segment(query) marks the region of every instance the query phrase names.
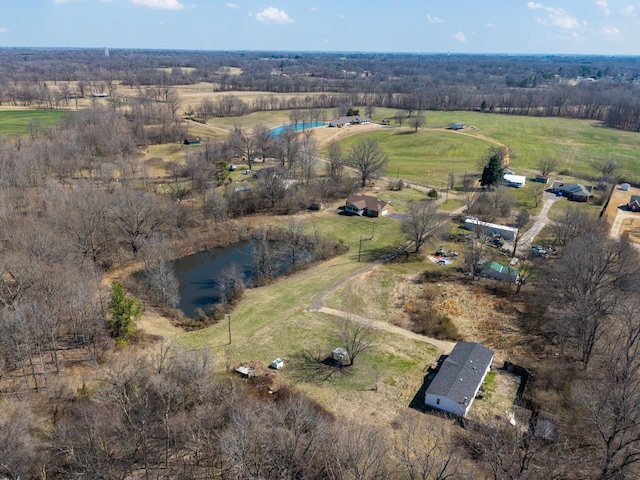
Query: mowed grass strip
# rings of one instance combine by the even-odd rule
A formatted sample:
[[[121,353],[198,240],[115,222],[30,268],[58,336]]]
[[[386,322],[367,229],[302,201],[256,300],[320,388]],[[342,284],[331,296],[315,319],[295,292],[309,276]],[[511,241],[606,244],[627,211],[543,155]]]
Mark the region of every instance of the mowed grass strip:
[[[30,123],[35,122],[41,125],[54,125],[65,115],[71,114],[69,111],[61,110],[0,110],[0,135],[12,136],[13,135],[26,135],[30,134]]]

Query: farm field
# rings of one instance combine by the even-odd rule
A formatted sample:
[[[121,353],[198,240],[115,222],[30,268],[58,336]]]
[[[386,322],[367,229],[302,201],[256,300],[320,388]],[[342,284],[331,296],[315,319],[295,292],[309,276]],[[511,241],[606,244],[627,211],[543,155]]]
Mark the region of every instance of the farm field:
[[[43,110],[21,109],[15,110],[11,109],[0,109],[0,135],[10,136],[17,135],[28,135],[30,131],[29,125],[32,121],[44,126],[54,125],[65,115],[70,112],[63,110]]]

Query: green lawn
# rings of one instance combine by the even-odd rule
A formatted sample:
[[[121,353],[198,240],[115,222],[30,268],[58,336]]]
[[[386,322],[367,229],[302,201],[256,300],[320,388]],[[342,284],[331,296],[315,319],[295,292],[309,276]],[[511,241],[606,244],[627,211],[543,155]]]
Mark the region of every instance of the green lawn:
[[[61,110],[0,110],[0,135],[12,136],[15,135],[26,135],[30,133],[29,125],[33,122],[42,125],[54,125],[65,115],[69,114],[69,111]]]
[[[536,164],[540,159],[552,157],[558,160],[558,169],[563,175],[590,176],[596,173],[592,167],[592,162],[609,158],[615,159],[623,166],[623,170],[635,176],[640,169],[640,134],[603,128],[597,122],[556,118],[545,118],[499,115],[470,112],[429,112],[424,113],[427,127],[414,134],[407,128],[395,128],[361,134],[374,138],[389,155],[390,161],[385,171],[385,175],[394,176],[399,173],[402,177],[426,184],[439,185],[446,180],[447,173],[480,172],[480,165],[488,150],[497,143],[506,145],[511,151],[511,167],[516,173],[531,176],[536,173]],[[467,124],[468,128],[458,132],[438,130],[447,128],[453,121]],[[358,135],[340,141],[346,151],[362,136]],[[374,119],[380,115],[389,111],[375,112]]]

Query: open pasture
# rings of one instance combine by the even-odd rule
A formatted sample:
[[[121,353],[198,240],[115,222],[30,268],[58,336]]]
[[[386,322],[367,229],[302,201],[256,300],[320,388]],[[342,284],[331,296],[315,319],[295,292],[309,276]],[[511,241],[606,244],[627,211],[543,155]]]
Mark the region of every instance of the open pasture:
[[[622,171],[635,175],[640,169],[640,134],[603,128],[597,122],[556,118],[545,118],[512,116],[471,112],[424,112],[427,127],[413,134],[410,128],[389,128],[366,133],[374,138],[388,154],[391,159],[384,174],[394,177],[398,171],[402,177],[419,182],[437,185],[446,179],[447,173],[480,172],[482,161],[491,147],[503,144],[510,149],[510,166],[516,173],[531,176],[537,172],[537,164],[541,159],[554,158],[558,161],[557,173],[588,178],[596,174],[592,163],[610,158],[619,162]],[[452,121],[465,123],[468,127],[460,131],[446,130]],[[359,135],[340,141],[346,150],[358,141]]]
[[[28,135],[30,132],[30,123],[34,122],[41,125],[48,126],[55,125],[60,119],[69,112],[61,110],[28,110],[24,109],[16,110],[0,110],[0,111],[0,135],[10,136],[17,135]]]

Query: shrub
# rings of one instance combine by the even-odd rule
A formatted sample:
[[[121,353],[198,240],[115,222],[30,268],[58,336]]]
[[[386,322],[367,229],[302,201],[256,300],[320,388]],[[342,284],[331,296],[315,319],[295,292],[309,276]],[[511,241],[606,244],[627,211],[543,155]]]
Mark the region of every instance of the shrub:
[[[390,179],[388,184],[389,190],[394,191],[401,191],[404,187],[404,183],[402,179],[397,178],[395,179]]]

